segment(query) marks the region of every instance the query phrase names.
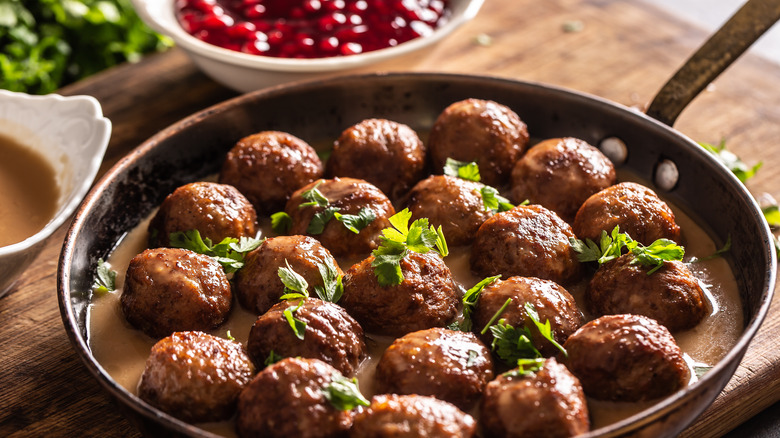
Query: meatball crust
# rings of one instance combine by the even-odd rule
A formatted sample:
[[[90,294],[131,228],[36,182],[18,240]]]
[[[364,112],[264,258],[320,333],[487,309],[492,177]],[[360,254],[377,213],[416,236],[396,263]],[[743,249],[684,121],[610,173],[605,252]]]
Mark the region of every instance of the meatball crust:
[[[600,151],[583,140],[567,137],[545,140],[530,148],[515,164],[512,171],[512,197],[517,204],[527,199],[533,204],[539,204],[555,212],[569,223],[573,221],[578,210],[588,197],[614,184],[616,178],[613,163]]]
[[[335,178],[326,180],[318,180],[301,188],[295,192],[287,203],[285,211],[292,219],[290,234],[309,235],[317,238],[335,257],[345,256],[366,255],[380,244],[381,230],[390,226],[389,218],[395,214],[394,207],[386,195],[373,185],[363,180],[348,178]],[[315,188],[328,200],[328,208],[335,207],[342,214],[356,215],[364,208],[371,208],[376,218],[356,234],[335,218],[330,219],[319,234],[310,232],[310,224],[317,213],[321,213],[326,207],[314,206],[299,207],[307,201],[303,198],[303,194]]]
[[[428,143],[430,150],[432,164],[436,172],[440,173],[448,158],[467,162],[476,161],[479,167],[483,183],[494,186],[501,186],[508,182],[514,163],[521,157],[527,146],[529,138],[527,127],[517,114],[506,106],[493,101],[476,99],[467,99],[450,105],[439,115],[431,130]]]
[[[647,275],[651,268],[635,262],[633,254],[629,253],[603,265],[598,269],[588,285],[585,295],[586,304],[592,313],[597,315],[629,313],[643,315],[654,319],[672,332],[693,328],[705,317],[708,310],[704,293],[696,279],[684,263],[677,261],[665,261],[662,267],[651,275]]]
[[[250,358],[257,367],[261,369],[272,350],[277,356],[310,358],[322,360],[340,371],[344,375],[351,376],[355,374],[360,363],[367,355],[363,329],[344,309],[335,304],[314,298],[307,298],[298,309],[300,301],[290,300],[279,302],[264,314],[259,316],[250,331],[247,347]],[[291,309],[295,318],[306,323],[302,339],[298,338],[284,315],[285,309]]]
[[[564,346],[569,356],[561,360],[580,381],[587,395],[596,399],[629,402],[650,400],[669,395],[688,384],[690,377],[690,370],[684,359],[683,354],[668,330],[651,318],[639,315],[624,314],[603,316],[587,323],[569,337]]]
[[[674,214],[670,207],[657,196],[651,189],[633,182],[622,182],[594,194],[585,201],[576,214],[573,227],[575,233],[581,240],[590,239],[597,242],[602,231],[611,232],[615,226],[619,226],[621,232],[626,233],[631,237],[645,245],[649,245],[658,239],[664,238],[680,242],[680,227],[676,224]]]
[[[555,213],[541,206],[535,205],[526,205],[496,214],[484,222],[477,231],[471,251],[470,266],[473,273],[478,276],[485,277],[501,274],[505,277],[518,276],[536,277],[551,280],[564,285],[575,282],[581,277],[582,267],[568,239],[576,237],[570,226]]]
[[[423,177],[426,164],[426,149],[416,132],[407,125],[384,119],[367,119],[344,130],[334,144],[333,151],[326,164],[326,174],[330,177],[351,177],[365,180],[373,184],[392,199],[399,199],[413,185]]]
[[[467,245],[471,243],[480,225],[493,214],[484,204],[481,192],[484,185],[480,183],[446,175],[435,175],[418,182],[409,192],[405,203],[411,212],[414,219],[429,218],[429,223],[437,227],[441,226],[449,246]]]
[[[120,300],[122,310],[128,322],[148,335],[155,338],[161,338],[177,331],[197,330],[204,331],[216,328],[226,320],[231,309],[232,301],[231,288],[223,268],[213,258],[184,249],[172,248],[147,249],[132,259],[126,272],[125,282]]]
[[[521,375],[503,374],[488,384],[480,409],[480,426],[485,436],[514,438],[527,437],[535,437],[564,438],[588,433],[590,426],[587,404],[582,387],[578,379],[564,366],[560,364],[553,358],[548,358],[539,370]]]
[[[374,255],[352,266],[343,277],[344,293],[340,303],[368,332],[385,335],[401,336],[410,332],[435,327],[441,327],[453,320],[457,313],[459,301],[459,294],[449,269],[440,256],[433,251],[423,254],[410,251],[400,262],[404,279],[399,285],[387,286],[380,285],[371,265],[374,260]]]
[[[149,225],[150,247],[170,246],[170,233],[198,230],[202,238],[207,238],[216,243],[227,237],[256,237],[256,212],[250,202],[233,186],[208,182],[195,182],[179,187],[166,197]]]
[[[491,353],[473,333],[449,330],[444,328],[432,328],[411,333],[395,340],[383,354],[377,365],[376,371],[377,393],[386,393],[429,395],[454,404],[462,409],[467,410],[478,400],[488,382],[493,379],[494,374]]]
[[[341,377],[338,371],[329,365],[317,359],[287,358],[269,366],[257,374],[241,393],[238,401],[237,430],[240,437],[244,438],[255,437],[284,438],[289,437],[314,438],[345,437],[352,422],[352,415],[350,411],[340,411],[333,407],[324,396],[322,389],[336,378]]]
[[[188,422],[201,422],[225,420],[233,416],[240,391],[251,381],[254,374],[254,367],[240,343],[195,331],[175,332],[159,341],[153,346],[146,363],[138,388],[139,397],[154,406],[176,417]]]
[[[290,134],[276,131],[264,131],[240,139],[228,153],[219,176],[219,182],[233,185],[249,199],[259,213],[272,213],[281,209],[294,191],[322,176],[324,171],[322,163],[315,150],[304,141]]]
[[[328,250],[312,237],[295,235],[267,238],[260,246],[245,256],[244,267],[236,273],[233,280],[234,290],[241,305],[246,309],[261,314],[269,310],[279,299],[284,293],[285,287],[278,274],[278,268],[288,266],[305,279],[309,286],[308,291],[311,296],[315,296],[315,286],[323,286],[323,280],[318,265],[325,264],[328,260],[336,270],[338,276],[343,276],[343,272],[336,261]]]
[[[374,396],[369,407],[358,410],[354,417],[354,422],[350,432],[350,438],[466,438],[474,436],[476,429],[476,423],[473,418],[450,403],[428,396],[416,395],[403,395],[388,394]]]
[[[516,276],[503,280],[497,280],[485,287],[480,294],[472,315],[473,329],[478,332],[482,330],[496,313],[503,307],[507,300],[512,300],[499,317],[515,328],[526,327],[531,331],[533,345],[545,356],[555,355],[559,350],[553,344],[543,337],[527,313],[525,307],[526,303],[533,305],[542,324],[549,320],[554,340],[561,344],[583,324],[583,316],[571,294],[565,289],[553,281],[530,277],[520,277]],[[488,331],[480,337],[488,346],[492,343],[493,335]]]

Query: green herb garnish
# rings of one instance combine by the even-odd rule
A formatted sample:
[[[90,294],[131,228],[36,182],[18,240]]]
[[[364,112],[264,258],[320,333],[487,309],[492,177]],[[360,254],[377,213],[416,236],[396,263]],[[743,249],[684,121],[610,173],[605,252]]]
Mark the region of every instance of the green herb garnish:
[[[334,213],[334,217],[344,225],[348,229],[354,233],[357,234],[363,229],[376,219],[376,215],[372,209],[368,207],[363,207],[357,215],[342,214],[337,211]]]
[[[370,402],[363,396],[358,387],[358,382],[356,378],[349,379],[339,374],[332,374],[331,381],[322,388],[322,393],[325,398],[332,406],[338,410],[345,411],[351,410],[358,406],[370,406]]]
[[[343,294],[343,285],[342,281],[343,277],[339,275],[338,270],[332,258],[326,258],[324,262],[318,263],[317,266],[323,281],[323,286],[318,285],[314,287],[315,291],[320,299],[333,303],[337,303]]]
[[[317,189],[322,182],[320,180],[315,186],[301,194],[302,198],[307,201],[299,205],[298,208],[313,207],[319,207],[323,209],[313,215],[306,232],[311,235],[318,235],[323,233],[325,227],[330,220],[334,218],[340,222],[349,230],[357,234],[364,228],[376,219],[376,214],[371,208],[365,207],[360,210],[357,215],[345,214],[340,213],[340,208],[330,205],[329,200]],[[283,220],[280,216],[279,221]]]
[[[96,272],[96,276],[93,281],[92,292],[98,295],[102,295],[116,290],[115,282],[117,274],[116,271],[112,270],[107,262],[106,263],[101,257],[98,261]]]
[[[409,223],[412,214],[407,208],[389,218],[392,227],[385,228],[382,232],[380,246],[372,252],[375,258],[372,264],[380,286],[399,285],[403,280],[403,275],[400,266],[400,262],[407,254],[409,250],[419,253],[426,253],[435,249],[443,257],[448,256],[448,248],[440,225],[438,229],[429,225],[427,218],[416,219],[409,227]]]
[[[768,223],[771,228],[776,228],[780,227],[780,209],[777,204],[773,204],[765,207],[762,207],[762,211],[764,216]]]
[[[301,203],[298,207],[299,209],[311,206],[326,207],[329,205],[329,201],[317,188],[322,184],[323,180],[319,180],[311,189],[304,191],[301,195],[302,198],[309,202]]]
[[[744,184],[748,179],[752,178],[761,167],[763,163],[761,162],[751,167],[741,161],[741,159],[731,152],[726,150],[725,139],[722,139],[718,146],[700,142],[699,145],[716,157],[724,165],[735,174],[740,181]]]
[[[292,227],[292,219],[290,215],[283,211],[271,214],[271,223],[273,231],[277,234],[281,235],[285,235],[289,233]]]
[[[491,211],[494,213],[508,211],[515,207],[507,198],[505,198],[499,194],[498,190],[490,186],[483,186],[480,191],[484,206],[487,211]]]
[[[304,337],[307,324],[303,321],[295,317],[294,315],[302,306],[305,300],[301,300],[295,308],[288,307],[282,312],[289,325],[298,339],[304,340]]]
[[[517,360],[517,368],[504,373],[503,374],[504,376],[517,377],[522,377],[539,371],[543,366],[546,360],[547,359],[541,358],[522,358]]]
[[[532,343],[532,333],[528,327],[515,328],[504,319],[499,319],[497,324],[493,324],[513,300],[509,297],[505,302],[491,318],[481,332],[483,334],[489,329],[493,336],[491,347],[504,362],[511,365],[520,359],[541,358],[542,354]],[[532,321],[544,338],[550,342],[566,355],[566,350],[554,339],[549,320],[542,324],[534,306],[530,303],[525,303],[524,307],[527,315]]]
[[[209,238],[202,239],[198,230],[190,230],[185,232],[174,232],[169,234],[169,239],[171,247],[187,249],[202,254],[210,256],[221,264],[226,273],[230,273],[235,272],[243,267],[244,263],[245,254],[255,249],[263,243],[264,239],[259,239],[243,237],[239,238],[228,237],[224,239],[215,246]]]
[[[308,288],[308,284],[304,277],[293,270],[290,266],[287,260],[285,260],[286,267],[278,267],[278,275],[285,287],[284,293],[279,300],[301,299],[305,299],[309,297]]]
[[[626,233],[620,233],[619,226],[615,226],[610,235],[603,229],[598,244],[589,239],[585,241],[573,238],[569,239],[572,247],[578,254],[578,261],[583,262],[597,261],[600,265],[622,256],[624,247],[635,256],[630,264],[640,264],[653,267],[646,275],[652,274],[663,266],[664,261],[681,261],[684,256],[684,248],[669,239],[658,239],[649,246],[645,246],[639,242],[634,240]]]
[[[284,359],[284,357],[277,354],[272,350],[271,350],[267,358],[265,359],[264,364],[266,367],[278,362],[283,359]]]
[[[524,306],[527,315],[532,321],[543,337],[554,345],[558,350],[562,352],[564,356],[568,355],[566,350],[554,339],[549,318],[545,323],[541,323],[539,316],[534,306],[530,303],[526,302]]]
[[[232,335],[229,329],[228,331],[227,329],[226,334],[226,339],[227,339],[231,341],[235,342],[236,340]]]
[[[446,175],[463,179],[476,182],[480,182],[481,178],[478,166],[476,162],[465,162],[456,160],[451,158],[447,158],[442,172]]]
[[[463,307],[463,318],[461,322],[451,324],[448,328],[455,330],[466,331],[466,332],[471,331],[472,327],[471,315],[477,303],[482,290],[488,285],[492,284],[502,276],[497,274],[496,276],[488,277],[477,283],[465,293],[462,299]]]

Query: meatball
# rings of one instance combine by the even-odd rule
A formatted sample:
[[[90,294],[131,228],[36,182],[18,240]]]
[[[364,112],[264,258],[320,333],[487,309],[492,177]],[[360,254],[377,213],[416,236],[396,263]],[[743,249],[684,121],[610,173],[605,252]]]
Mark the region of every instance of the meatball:
[[[624,182],[610,187],[593,195],[586,200],[577,212],[573,226],[576,235],[582,240],[589,239],[597,242],[603,230],[610,233],[616,225],[620,227],[620,231],[645,245],[649,245],[658,239],[665,238],[679,242],[680,238],[680,227],[676,224],[674,214],[670,207],[657,196],[651,189],[636,183]]]
[[[367,355],[363,329],[344,309],[335,304],[314,298],[308,298],[302,302],[293,300],[279,302],[263,315],[259,316],[250,331],[247,347],[250,358],[258,368],[262,368],[272,351],[278,356],[312,358],[322,360],[348,376],[354,375],[360,363]],[[286,309],[291,309],[293,317],[305,323],[301,340],[284,315]]]
[[[304,141],[288,133],[273,131],[265,131],[242,138],[228,153],[219,176],[219,181],[236,187],[249,199],[259,213],[271,213],[281,209],[294,191],[323,175],[323,165],[315,150]]]
[[[237,429],[239,436],[243,438],[256,437],[286,437],[313,438],[344,437],[352,422],[352,414],[348,411],[341,411],[332,406],[325,397],[323,389],[335,379],[343,378],[336,369],[318,359],[287,358],[269,366],[259,373],[240,394],[238,402]]]
[[[653,319],[639,315],[622,314],[603,316],[587,323],[569,337],[564,346],[569,356],[561,360],[580,381],[587,395],[596,399],[629,402],[650,400],[669,395],[688,384],[691,375],[682,353],[669,331]]]
[[[535,437],[564,438],[588,433],[590,426],[586,400],[580,381],[565,367],[552,358],[545,360],[541,368],[535,371],[522,373],[512,372],[503,374],[488,384],[480,409],[480,426],[485,436],[514,438],[527,437]]]
[[[494,378],[493,365],[490,352],[473,333],[449,330],[442,328],[433,328],[410,333],[395,340],[382,355],[376,369],[377,393],[387,393],[429,395],[454,404],[462,409],[467,410],[477,401],[489,381]]]
[[[511,210],[494,215],[483,223],[478,230],[471,249],[470,262],[471,269],[474,274],[483,277],[501,274],[505,277],[516,276],[538,277],[551,280],[564,285],[575,282],[581,277],[582,267],[568,239],[576,237],[570,226],[552,211],[538,205],[516,206]]]
[[[240,391],[250,382],[254,374],[254,368],[240,343],[195,331],[176,332],[157,342],[152,348],[138,387],[139,397],[154,406],[176,417],[188,422],[201,422],[226,420],[233,415]]]
[[[466,162],[475,161],[479,166],[482,181],[487,185],[500,186],[508,182],[513,165],[526,149],[529,138],[527,127],[517,114],[504,105],[489,100],[467,99],[452,104],[440,114],[432,127],[428,143],[430,150],[432,164],[437,172],[441,172],[448,158]]]
[[[511,174],[512,196],[515,202],[520,203],[527,199],[534,204],[539,204],[555,212],[569,223],[573,222],[578,209],[588,197],[614,184],[616,178],[613,164],[603,153],[583,140],[567,137],[546,140],[529,149],[524,156],[515,163]]]
[[[305,186],[296,191],[287,203],[285,211],[292,219],[290,234],[309,235],[314,236],[335,256],[346,256],[365,255],[374,249],[379,245],[382,230],[390,226],[389,218],[395,214],[394,207],[386,195],[373,185],[365,181],[351,178],[336,178],[327,180],[319,180]],[[329,219],[321,230],[311,229],[312,223],[320,220],[320,215],[327,208],[336,208],[341,215],[357,215],[364,209],[370,209],[376,217],[356,234],[335,218]],[[328,201],[328,206],[300,206],[308,202],[302,195],[316,188]]]
[[[480,225],[493,214],[491,210],[485,207],[481,192],[484,185],[480,183],[446,175],[436,175],[423,180],[416,184],[411,190],[405,203],[415,219],[428,218],[430,223],[436,227],[441,226],[450,246],[467,245],[471,243]]]
[[[357,412],[354,417],[354,422],[350,432],[350,438],[416,438],[420,437],[435,438],[466,438],[474,436],[476,428],[475,420],[452,404],[429,396],[413,395],[395,395],[390,394],[373,396],[370,406]]]
[[[227,237],[256,237],[256,212],[248,200],[233,186],[208,182],[195,182],[179,187],[166,197],[149,225],[150,247],[170,246],[170,233],[197,230],[203,239],[207,238],[216,243]]]
[[[120,300],[122,310],[128,322],[148,335],[155,338],[167,336],[176,331],[197,330],[206,331],[216,328],[226,320],[231,309],[232,301],[231,288],[223,268],[213,258],[184,249],[172,248],[160,248],[147,250],[132,259],[126,272],[125,282]]]
[[[309,286],[308,291],[310,295],[315,295],[314,286],[323,286],[323,281],[319,266],[329,262],[336,270],[337,275],[342,276],[343,272],[329,251],[315,239],[307,236],[280,236],[266,239],[262,245],[245,256],[244,267],[235,274],[233,281],[234,291],[243,307],[258,314],[264,313],[279,301],[284,292],[285,287],[278,275],[278,269],[288,265],[305,279]]]
[[[459,297],[451,272],[438,254],[433,251],[423,254],[410,251],[401,261],[400,265],[404,279],[400,284],[391,286],[380,286],[371,264],[375,260],[372,256],[352,266],[343,277],[344,293],[340,303],[369,333],[400,336],[410,332],[435,327],[441,327],[452,321],[457,314],[459,302]]]
[[[426,148],[416,133],[409,126],[384,119],[367,119],[343,131],[334,144],[333,151],[327,162],[325,173],[331,177],[351,177],[365,180],[373,184],[392,199],[398,199],[409,190],[411,186],[422,178],[426,164]]]
[[[472,314],[473,328],[478,332],[482,330],[496,313],[503,307],[507,300],[512,300],[499,317],[515,328],[527,327],[530,331],[533,344],[545,356],[555,355],[560,350],[543,337],[527,313],[525,307],[526,303],[532,304],[537,313],[541,323],[549,322],[555,341],[561,344],[583,324],[583,316],[571,294],[565,289],[553,281],[530,277],[520,277],[516,276],[503,280],[498,280],[486,286],[482,291]],[[481,338],[489,346],[493,339],[492,333],[488,331]]]
[[[652,318],[673,332],[692,328],[702,320],[707,312],[705,295],[697,280],[686,266],[681,261],[665,261],[662,268],[648,276],[650,268],[635,262],[634,254],[628,253],[601,266],[589,283],[585,295],[586,305],[596,315],[629,313],[642,315]]]

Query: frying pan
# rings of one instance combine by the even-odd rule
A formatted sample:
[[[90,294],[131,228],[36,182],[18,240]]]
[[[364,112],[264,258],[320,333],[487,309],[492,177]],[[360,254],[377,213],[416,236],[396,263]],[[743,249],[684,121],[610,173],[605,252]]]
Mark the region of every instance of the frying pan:
[[[744,311],[745,328],[736,345],[701,380],[631,417],[587,434],[602,437],[633,436],[642,437],[675,436],[694,420],[715,398],[732,376],[749,343],[767,313],[776,279],[776,257],[769,229],[754,198],[733,174],[694,142],[670,127],[687,103],[780,17],[780,0],[751,0],[669,81],[649,107],[649,116],[600,98],[547,85],[483,76],[425,73],[374,74],[342,77],[277,87],[237,97],[193,115],[158,133],[116,164],[95,186],[80,206],[64,242],[58,268],[58,295],[62,319],[78,356],[133,422],[149,436],[212,436],[206,432],[155,409],[119,386],[94,359],[87,344],[87,312],[93,275],[99,258],[106,258],[125,233],[139,223],[176,187],[217,172],[228,149],[241,137],[262,130],[286,130],[313,144],[336,138],[343,128],[368,117],[381,117],[404,123],[421,132],[429,129],[438,114],[450,103],[467,98],[491,99],[507,105],[520,115],[536,138],[575,136],[597,145],[607,138],[619,138],[626,146],[625,160],[616,164],[646,180],[658,182],[670,167],[677,170],[672,180],[666,178],[654,188],[699,221],[711,235],[722,241],[731,234],[733,244],[727,258],[737,280]]]

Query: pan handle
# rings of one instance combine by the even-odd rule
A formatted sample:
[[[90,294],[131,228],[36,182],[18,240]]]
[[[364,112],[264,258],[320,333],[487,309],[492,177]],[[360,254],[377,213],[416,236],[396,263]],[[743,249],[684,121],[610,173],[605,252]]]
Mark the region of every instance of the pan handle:
[[[683,109],[710,83],[727,68],[780,18],[780,0],[749,0],[706,42],[699,48],[661,89],[650,104],[646,113],[650,116],[671,127]]]

